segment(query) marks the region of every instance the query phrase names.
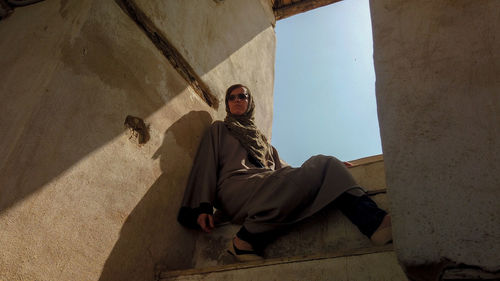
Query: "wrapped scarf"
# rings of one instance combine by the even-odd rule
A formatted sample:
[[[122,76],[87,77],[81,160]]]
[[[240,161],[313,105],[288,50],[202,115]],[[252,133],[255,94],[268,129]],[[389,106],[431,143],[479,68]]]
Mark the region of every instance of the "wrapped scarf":
[[[254,114],[255,104],[248,88],[240,84],[236,84],[228,88],[225,100],[227,116],[224,121],[226,126],[234,137],[235,137],[248,152],[250,161],[255,161],[256,166],[267,167],[271,164],[270,160],[270,146],[266,138],[255,125],[254,118]],[[248,107],[246,112],[241,115],[235,115],[231,114],[228,103],[228,97],[233,90],[240,87],[243,87],[248,95]]]

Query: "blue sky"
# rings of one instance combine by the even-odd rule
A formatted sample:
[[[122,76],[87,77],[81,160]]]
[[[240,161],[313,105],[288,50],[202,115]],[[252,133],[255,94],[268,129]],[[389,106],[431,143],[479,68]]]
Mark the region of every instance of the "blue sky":
[[[342,160],[352,160],[382,153],[376,108],[372,34],[368,0],[345,0],[340,2],[297,15],[277,22],[276,27],[277,44],[275,74],[273,130],[272,143],[278,150],[282,158],[292,166],[299,166],[310,157],[317,154],[333,155]]]

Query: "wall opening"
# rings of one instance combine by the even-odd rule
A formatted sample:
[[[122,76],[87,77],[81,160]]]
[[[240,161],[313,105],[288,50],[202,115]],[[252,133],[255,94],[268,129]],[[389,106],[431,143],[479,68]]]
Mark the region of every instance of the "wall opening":
[[[277,45],[275,71],[273,132],[272,143],[278,150],[282,158],[293,166],[299,166],[312,155],[322,154],[335,156],[342,160],[352,160],[382,153],[376,106],[372,32],[369,4],[368,0],[345,0],[278,21],[276,25]]]

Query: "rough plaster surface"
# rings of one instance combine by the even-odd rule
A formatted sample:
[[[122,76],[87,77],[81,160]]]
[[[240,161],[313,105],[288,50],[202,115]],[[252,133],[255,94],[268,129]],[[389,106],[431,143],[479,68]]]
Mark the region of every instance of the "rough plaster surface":
[[[479,266],[489,270],[500,270],[500,174],[497,169],[500,165],[500,45],[500,2],[493,0],[470,1],[466,0],[415,1],[405,0],[370,1],[374,38],[374,60],[377,79],[376,86],[379,120],[389,191],[393,212],[393,229],[398,257],[403,264],[410,265],[436,263],[445,258],[460,263]]]
[[[155,266],[166,268],[190,268],[196,234],[179,226],[176,221],[178,206],[199,140],[205,129],[213,120],[223,116],[224,106],[216,112],[197,96],[137,26],[113,1],[63,1],[45,1],[19,9],[10,17],[0,22],[0,97],[6,102],[0,103],[0,129],[3,136],[0,142],[0,280],[153,280]],[[150,127],[151,140],[140,147],[130,140],[123,123],[127,115],[142,117]],[[273,67],[266,63],[239,76],[241,80],[261,82],[263,88],[272,89],[272,80]],[[255,45],[253,32],[240,48],[249,44],[261,53],[272,52],[261,58],[274,58],[274,36],[268,36]],[[268,125],[263,129],[270,131],[272,111],[272,96],[267,92],[256,92],[256,99],[265,100],[270,106],[261,108],[260,123]],[[238,66],[254,67],[257,59],[225,53],[229,58],[219,57],[222,62],[228,59]],[[208,75],[213,71],[221,71],[213,78],[234,75],[210,66],[199,75]],[[189,45],[184,49],[197,55],[206,45]],[[168,1],[178,6],[191,5],[186,1]],[[216,88],[220,99],[224,89]],[[202,12],[210,14],[213,10],[207,9]],[[243,62],[252,59],[252,65]],[[240,21],[230,23],[236,27]]]

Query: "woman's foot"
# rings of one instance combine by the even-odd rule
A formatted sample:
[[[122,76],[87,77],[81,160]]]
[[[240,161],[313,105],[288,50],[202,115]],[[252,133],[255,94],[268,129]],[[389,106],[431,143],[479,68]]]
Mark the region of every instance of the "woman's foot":
[[[379,246],[387,244],[392,242],[392,227],[391,218],[390,214],[387,214],[380,225],[370,238],[373,244]]]
[[[254,251],[254,250],[251,244],[246,241],[243,240],[236,236],[233,238],[233,242],[236,248],[240,249],[238,250],[250,251]]]
[[[263,258],[256,253],[250,243],[247,242],[237,237],[236,237],[230,241],[228,247],[228,252],[235,257],[238,261],[242,262],[251,261],[262,260]]]

